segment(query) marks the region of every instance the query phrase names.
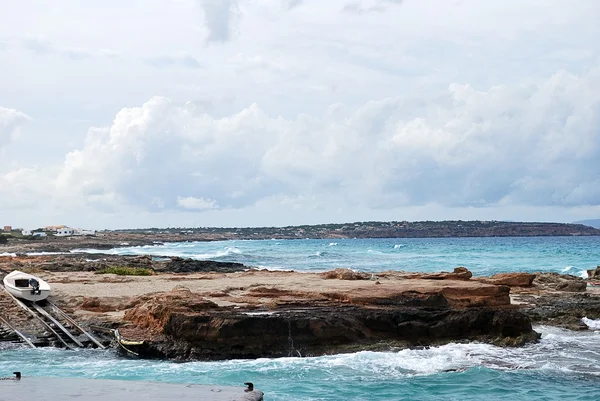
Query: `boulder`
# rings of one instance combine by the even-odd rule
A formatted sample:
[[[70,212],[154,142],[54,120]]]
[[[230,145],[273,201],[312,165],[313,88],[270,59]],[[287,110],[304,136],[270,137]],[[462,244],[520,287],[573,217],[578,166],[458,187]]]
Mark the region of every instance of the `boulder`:
[[[472,273],[466,268],[461,266],[454,268],[453,272],[427,273],[417,273],[402,275],[403,278],[414,279],[440,280],[468,280],[472,278]]]
[[[326,272],[321,274],[323,278],[328,279],[351,280],[369,280],[372,276],[371,274],[356,272],[346,268],[339,268],[334,270]]]
[[[477,281],[497,285],[505,285],[511,287],[530,287],[536,277],[536,275],[528,273],[501,273],[488,277],[478,278]]]
[[[167,262],[164,268],[167,272],[181,273],[210,272],[230,273],[243,271],[247,269],[247,267],[241,263],[229,262],[222,262],[207,260],[202,260],[186,259],[179,257],[172,257],[170,261]],[[158,268],[157,267],[156,271],[163,270]]]
[[[594,269],[587,270],[587,275],[589,280],[600,280],[600,266],[598,266]]]
[[[535,278],[533,282],[534,286],[540,289],[549,290],[569,292],[585,292],[587,287],[587,282],[580,277],[566,274],[560,274],[551,272],[549,273],[535,273]]]

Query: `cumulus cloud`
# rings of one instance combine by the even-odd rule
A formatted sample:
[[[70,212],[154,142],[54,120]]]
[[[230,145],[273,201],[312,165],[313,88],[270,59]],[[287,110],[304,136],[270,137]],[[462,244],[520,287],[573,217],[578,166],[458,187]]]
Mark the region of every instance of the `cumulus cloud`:
[[[239,7],[237,0],[197,0],[204,14],[204,20],[207,31],[207,42],[225,42],[231,39],[233,32],[236,20],[240,15]]]
[[[198,210],[202,210],[213,209],[218,208],[216,201],[211,199],[190,197],[177,197],[177,205],[185,209]]]
[[[370,102],[351,112],[335,104],[320,117],[301,115],[293,119],[269,116],[255,104],[229,117],[214,118],[192,103],[178,104],[161,97],[155,97],[142,106],[120,110],[110,127],[89,130],[84,148],[68,153],[56,182],[57,193],[67,193],[85,200],[86,205],[108,208],[125,204],[150,211],[173,210],[242,209],[267,198],[305,200],[325,199],[332,194],[351,205],[382,209],[437,203],[444,206],[536,205],[555,206],[600,205],[600,138],[597,134],[600,126],[600,72],[596,71],[582,76],[559,72],[545,81],[512,86],[497,86],[481,92],[468,85],[451,84],[446,92],[433,99],[390,98]]]
[[[0,173],[0,208],[4,209],[21,210],[38,207],[49,201],[54,190],[52,182],[53,177],[49,171],[44,171],[34,168],[23,168],[3,174]]]
[[[0,149],[7,145],[19,132],[22,125],[31,119],[27,115],[14,109],[0,107]]]

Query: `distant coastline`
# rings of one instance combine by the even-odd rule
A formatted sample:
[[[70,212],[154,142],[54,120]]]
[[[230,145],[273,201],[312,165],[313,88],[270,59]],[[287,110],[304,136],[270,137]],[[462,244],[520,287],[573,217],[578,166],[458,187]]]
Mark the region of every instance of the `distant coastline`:
[[[50,235],[42,238],[20,238],[3,235],[4,241],[0,241],[0,253],[31,252],[67,252],[77,248],[108,249],[125,246],[143,246],[169,242],[236,240],[301,239],[309,238],[314,239],[419,238],[486,237],[584,236],[600,236],[600,230],[583,224],[526,222],[488,221],[459,221],[422,221],[360,222],[337,224],[306,225],[281,227],[237,227],[153,228],[110,230],[98,231],[95,236],[59,237]]]

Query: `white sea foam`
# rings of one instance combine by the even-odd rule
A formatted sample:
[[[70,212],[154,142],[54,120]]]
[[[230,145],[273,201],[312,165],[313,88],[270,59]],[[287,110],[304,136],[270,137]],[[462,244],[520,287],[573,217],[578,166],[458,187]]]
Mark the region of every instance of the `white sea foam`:
[[[571,270],[574,266],[567,266],[561,270],[563,271],[561,272],[565,273]]]
[[[330,242],[328,246],[336,246],[339,244],[335,242]]]
[[[579,277],[584,278],[582,279],[586,279],[588,278],[587,271],[585,270],[581,270],[579,273]]]
[[[404,244],[395,244],[393,248],[395,249],[399,249],[405,246]]]
[[[0,257],[16,257],[16,254],[15,253],[11,253],[3,252],[5,253],[0,253]]]
[[[600,319],[596,320],[586,318],[588,317],[584,317],[580,320],[589,328],[593,330],[600,330]]]
[[[201,260],[221,258],[236,254],[243,254],[241,250],[233,246],[228,246],[223,249],[213,250],[207,249],[205,253],[192,252],[198,246],[193,243],[177,243],[179,244],[159,245],[150,245],[122,248],[115,248],[107,250],[89,249],[75,249],[70,252],[73,253],[107,254],[112,255],[144,255],[157,256],[176,257],[189,258]]]

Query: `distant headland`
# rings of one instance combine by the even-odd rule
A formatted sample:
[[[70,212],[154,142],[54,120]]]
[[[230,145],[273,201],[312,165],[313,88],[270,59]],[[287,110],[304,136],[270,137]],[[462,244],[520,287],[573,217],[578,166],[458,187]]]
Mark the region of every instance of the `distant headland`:
[[[105,249],[122,246],[137,246],[150,245],[162,242],[208,241],[229,240],[299,239],[388,238],[438,238],[461,237],[514,237],[549,236],[600,236],[600,229],[582,224],[529,222],[491,221],[468,221],[455,220],[451,221],[399,221],[379,222],[375,221],[278,227],[221,227],[159,228],[127,229],[95,231],[75,232],[71,235],[61,235],[51,231],[46,232],[42,235],[23,235],[19,232],[6,232],[0,235],[0,252],[21,252],[42,251],[59,252],[84,247],[88,248]]]

